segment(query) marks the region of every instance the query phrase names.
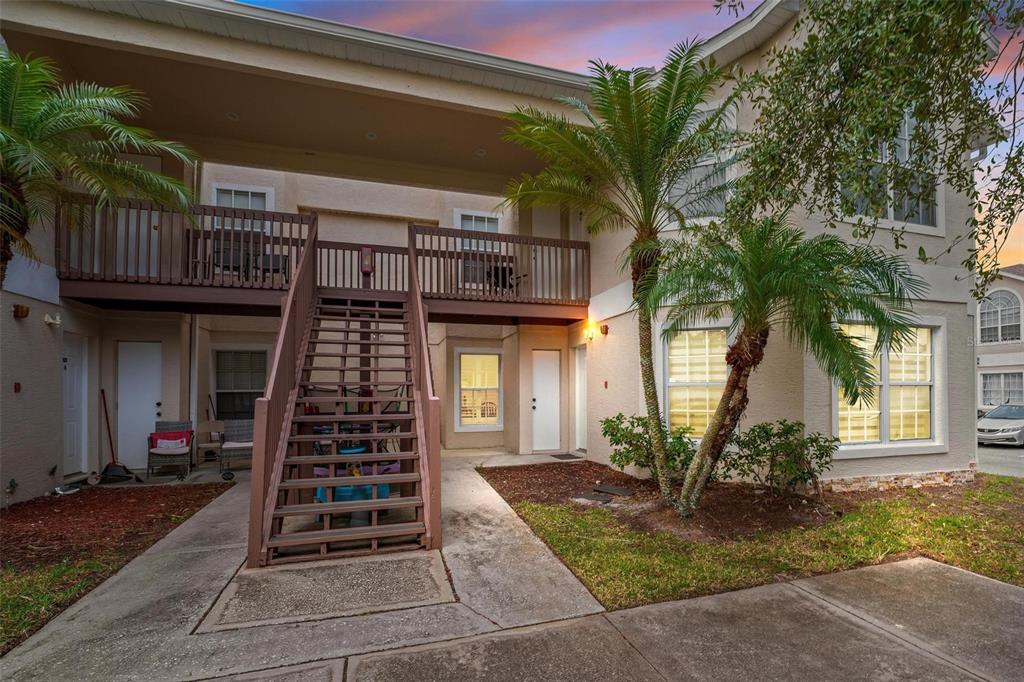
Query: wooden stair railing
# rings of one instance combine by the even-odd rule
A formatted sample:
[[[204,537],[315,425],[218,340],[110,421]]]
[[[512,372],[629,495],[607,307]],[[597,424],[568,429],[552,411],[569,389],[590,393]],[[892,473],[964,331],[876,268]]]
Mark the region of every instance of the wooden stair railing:
[[[248,539],[247,564],[251,568],[266,564],[270,525],[269,518],[273,505],[273,497],[270,493],[279,482],[290,428],[290,419],[295,403],[306,342],[312,325],[317,293],[317,277],[316,266],[317,222],[314,216],[282,310],[281,324],[276,341],[274,355],[264,395],[255,401],[249,532]]]
[[[425,543],[426,549],[440,549],[442,542],[441,534],[440,447],[440,400],[436,394],[433,385],[427,337],[427,317],[420,286],[417,264],[417,251],[415,235],[410,229],[408,261],[408,307],[410,318],[413,392],[416,415],[417,435],[421,460],[420,467],[424,500]]]

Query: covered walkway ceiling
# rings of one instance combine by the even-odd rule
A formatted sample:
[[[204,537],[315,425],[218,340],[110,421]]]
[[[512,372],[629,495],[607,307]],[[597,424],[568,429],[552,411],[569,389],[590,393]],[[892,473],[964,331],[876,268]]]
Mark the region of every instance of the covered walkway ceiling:
[[[540,168],[534,155],[502,141],[503,114],[520,104],[562,110],[552,98],[559,94],[582,95],[585,81],[579,76],[469,52],[213,0],[166,0],[161,3],[143,3],[149,17],[130,16],[131,3],[95,4],[107,12],[76,5],[91,3],[4,2],[2,33],[12,51],[54,57],[67,79],[92,81],[107,85],[129,85],[144,92],[152,105],[138,122],[164,136],[190,145],[207,161],[463,191],[500,193],[510,177]]]

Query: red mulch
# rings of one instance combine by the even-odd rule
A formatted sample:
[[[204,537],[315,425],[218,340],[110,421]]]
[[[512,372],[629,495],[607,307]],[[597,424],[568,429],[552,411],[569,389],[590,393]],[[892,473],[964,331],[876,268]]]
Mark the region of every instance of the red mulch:
[[[105,488],[85,488],[75,494],[63,497],[43,497],[16,504],[0,511],[0,557],[4,566],[25,569],[55,563],[65,559],[75,559],[111,553],[124,554],[130,558],[140,553],[230,487],[233,484],[211,484]]]
[[[525,501],[552,504],[580,504],[572,501],[601,483],[629,488],[635,491],[631,497],[616,497],[606,507],[631,526],[642,531],[667,531],[690,540],[701,541],[729,540],[761,532],[819,525],[826,522],[842,509],[848,508],[850,501],[829,494],[824,505],[814,500],[798,496],[776,497],[743,483],[711,483],[706,490],[698,510],[692,518],[684,520],[671,508],[662,502],[655,481],[648,479],[638,479],[604,465],[589,461],[580,462],[485,468],[479,472],[510,505]]]

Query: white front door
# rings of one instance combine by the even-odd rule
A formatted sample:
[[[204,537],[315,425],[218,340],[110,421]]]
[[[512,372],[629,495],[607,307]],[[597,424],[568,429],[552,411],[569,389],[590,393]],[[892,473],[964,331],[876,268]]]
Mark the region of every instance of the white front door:
[[[65,332],[63,338],[62,368],[63,372],[63,437],[64,447],[63,476],[87,471],[87,440],[85,406],[87,402],[86,359],[84,338],[79,335]]]
[[[575,349],[576,364],[575,369],[575,412],[576,450],[586,450],[587,445],[587,346],[580,346]]]
[[[533,451],[556,450],[560,448],[560,352],[551,350],[532,350],[532,397],[531,402],[533,442]]]
[[[148,455],[147,438],[154,429],[156,421],[162,419],[161,389],[162,359],[161,344],[157,342],[118,342],[117,387],[118,460],[130,468],[145,469]]]

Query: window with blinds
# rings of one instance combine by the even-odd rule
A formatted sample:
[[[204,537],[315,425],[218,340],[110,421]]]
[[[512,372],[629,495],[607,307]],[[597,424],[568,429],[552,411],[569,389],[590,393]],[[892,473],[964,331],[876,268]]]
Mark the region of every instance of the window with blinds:
[[[836,389],[837,409],[837,435],[844,444],[928,440],[933,439],[934,391],[933,329],[925,327],[916,327],[902,348],[883,348],[881,353],[872,356],[876,379],[874,395],[854,403],[850,402],[840,387]],[[877,342],[877,332],[873,327],[861,324],[843,324],[843,331],[865,350],[873,353]]]
[[[693,437],[702,437],[721,397],[727,377],[727,367],[725,359],[727,350],[727,335],[725,329],[684,330],[674,335],[667,344],[667,373],[668,419],[670,428],[691,427]]]
[[[262,395],[265,388],[267,356],[265,351],[225,351],[215,351],[215,401],[218,419],[253,419],[255,400]]]
[[[501,362],[499,354],[489,354],[473,352],[457,352],[458,399],[458,427],[470,430],[500,430],[502,420]]]

